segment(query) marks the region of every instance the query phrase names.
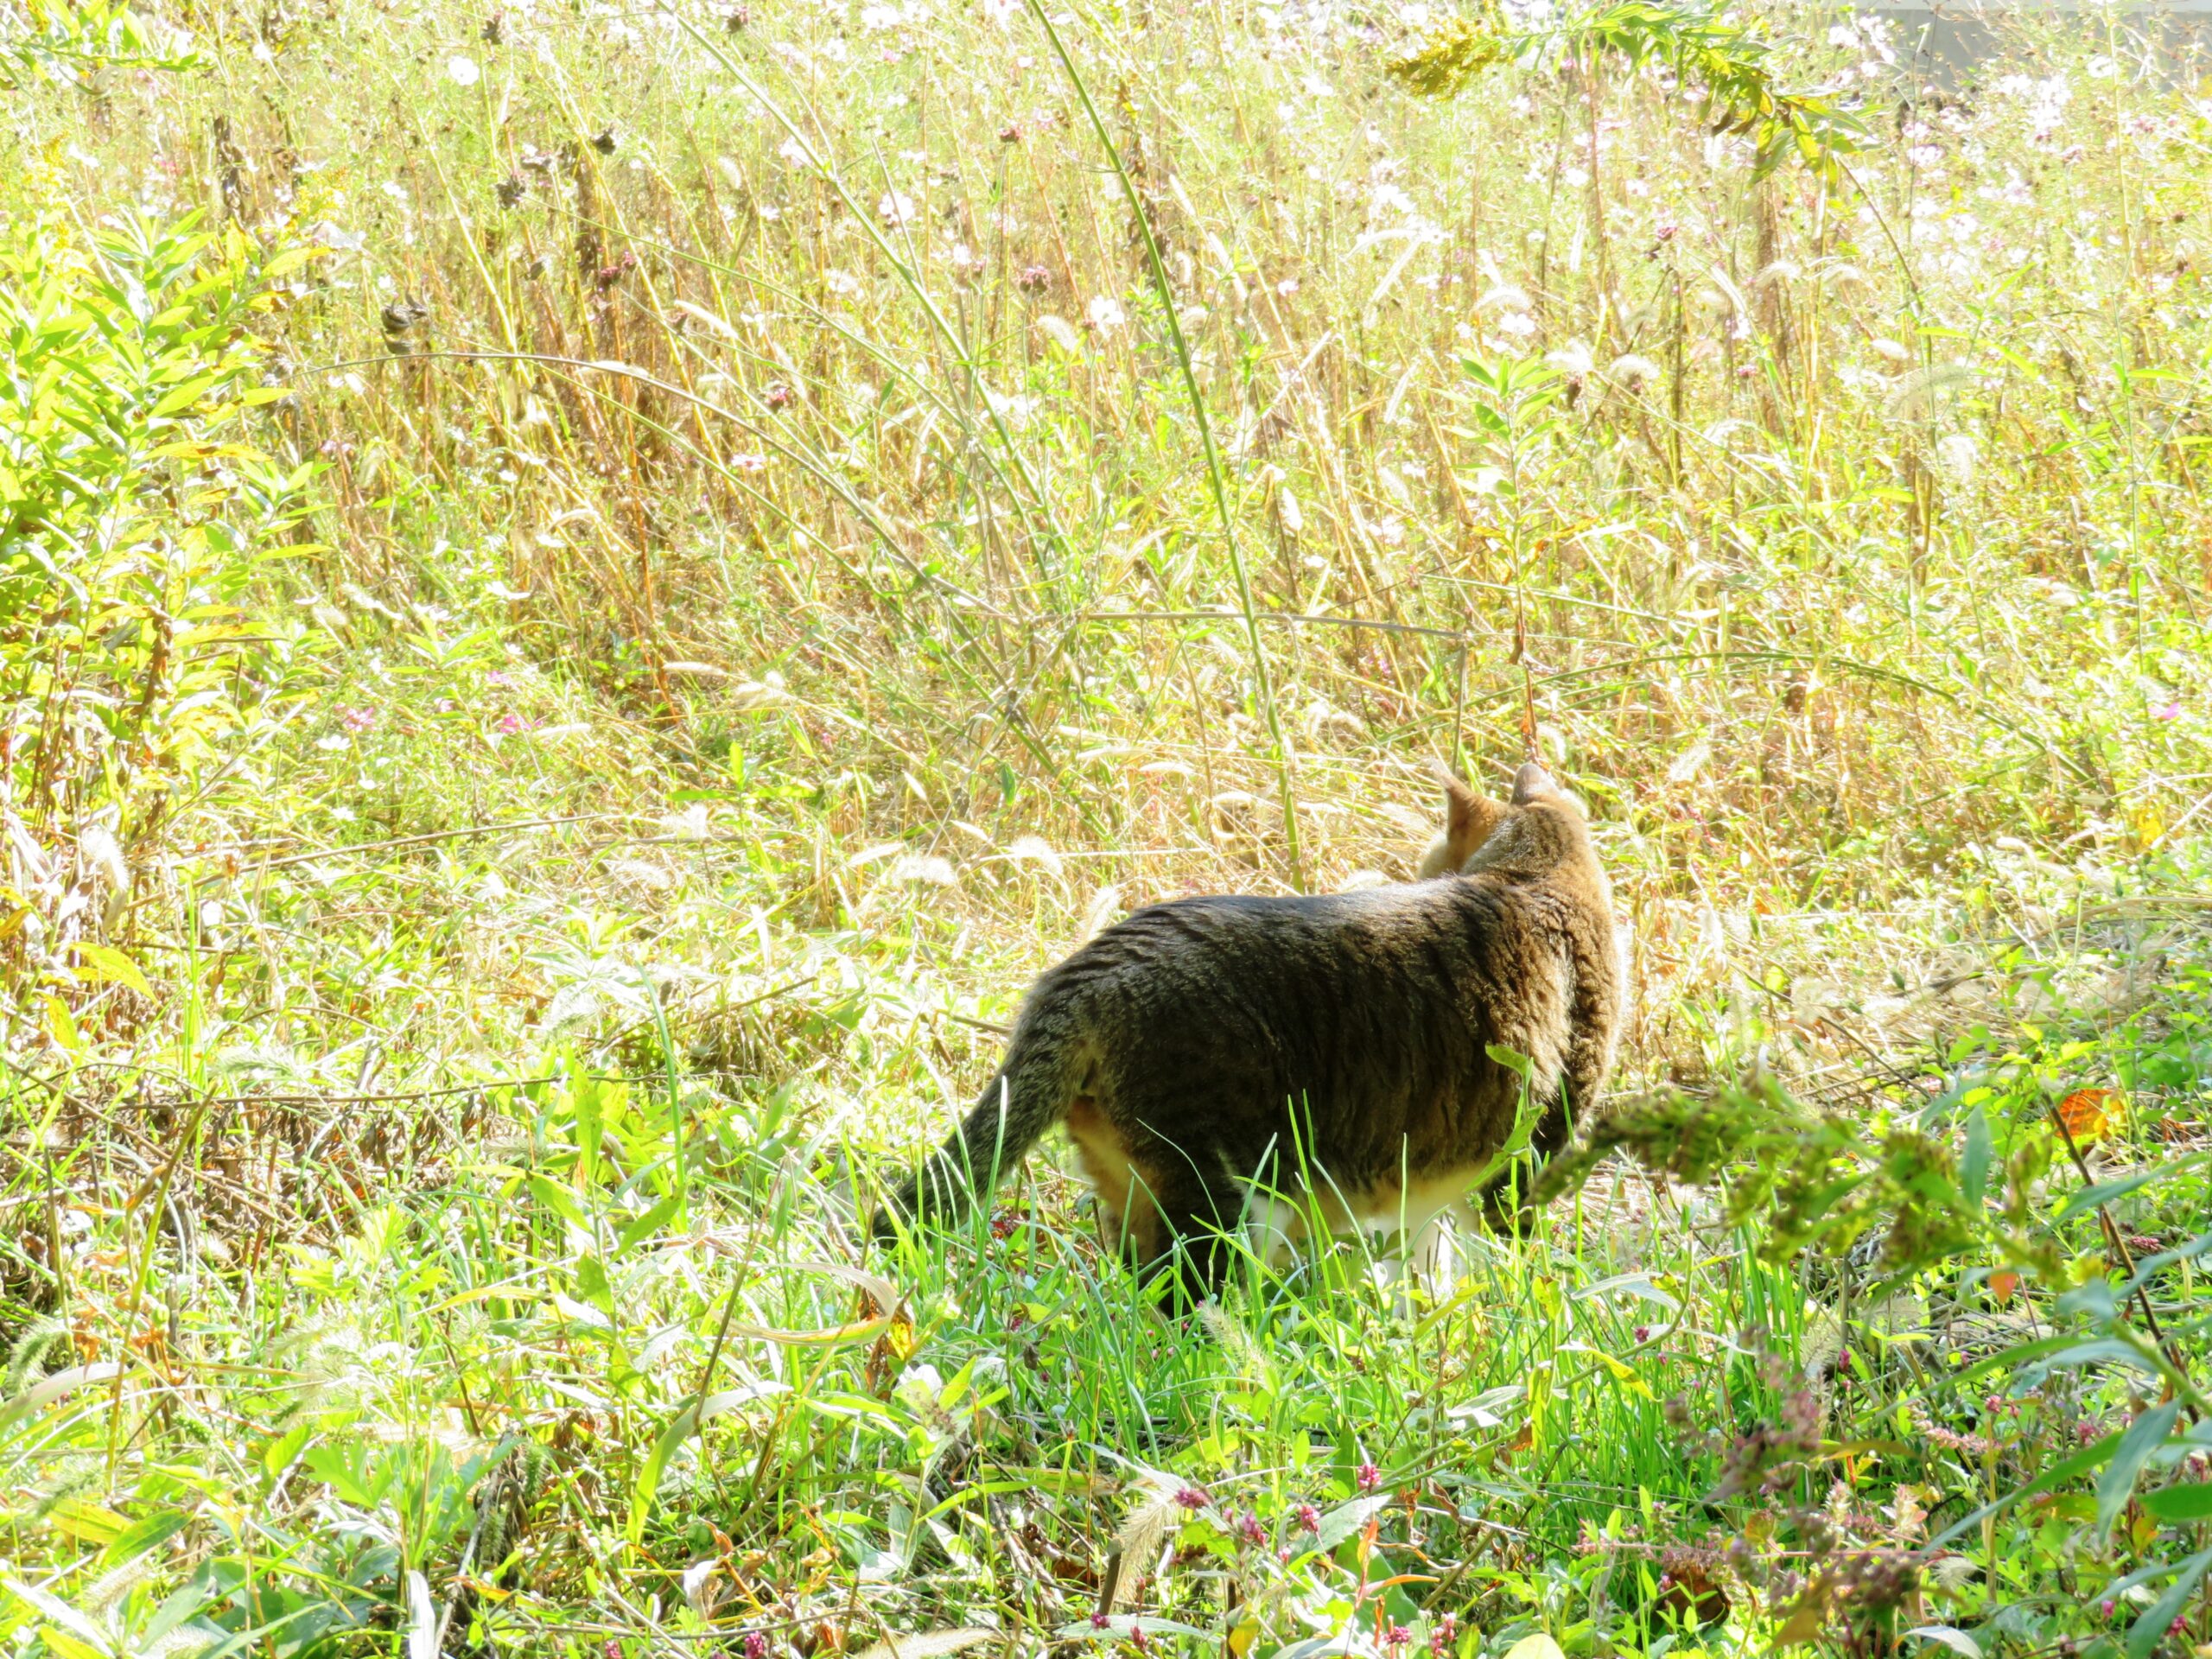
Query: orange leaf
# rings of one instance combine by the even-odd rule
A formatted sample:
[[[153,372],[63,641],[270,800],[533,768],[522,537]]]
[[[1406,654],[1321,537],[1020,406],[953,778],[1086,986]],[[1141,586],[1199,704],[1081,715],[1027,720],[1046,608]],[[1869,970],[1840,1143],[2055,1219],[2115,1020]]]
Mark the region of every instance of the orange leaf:
[[[2109,1090],[2090,1088],[2075,1090],[2063,1098],[2056,1110],[2068,1134],[2077,1142],[2091,1142],[2105,1139],[2114,1133],[2123,1112],[2120,1096]]]
[[[2018,1288],[2020,1276],[2017,1271],[2005,1269],[1992,1273],[1987,1279],[1988,1288],[1994,1300],[2000,1306],[2009,1303]]]

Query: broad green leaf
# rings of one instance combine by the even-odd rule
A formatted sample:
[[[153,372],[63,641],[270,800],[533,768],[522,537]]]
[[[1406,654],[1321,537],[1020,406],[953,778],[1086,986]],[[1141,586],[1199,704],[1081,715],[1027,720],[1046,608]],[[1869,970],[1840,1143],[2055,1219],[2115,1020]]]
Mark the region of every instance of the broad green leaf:
[[[172,1537],[187,1525],[188,1517],[180,1510],[162,1510],[130,1522],[113,1537],[102,1555],[103,1567],[111,1568],[135,1560]]]
[[[1319,1531],[1311,1547],[1317,1551],[1328,1552],[1361,1529],[1368,1521],[1394,1501],[1391,1494],[1377,1493],[1347,1502],[1331,1510],[1322,1519]]]
[[[1960,1168],[1960,1190],[1968,1205],[1979,1208],[1984,1202],[1993,1147],[1991,1132],[1985,1113],[1978,1106],[1970,1112],[1966,1121],[1964,1143]]]
[[[214,373],[205,373],[197,376],[170,391],[156,404],[151,412],[156,417],[170,415],[199,401],[222,377]]]
[[[2129,1659],[2145,1659],[2167,1634],[2212,1563],[2212,1549],[2184,1560],[2167,1591],[2131,1625],[2125,1647]]]
[[[2107,1462],[2117,1444],[2119,1436],[2111,1434],[2044,1471],[2035,1479],[2003,1495],[1966,1516],[1929,1541],[1925,1548],[1932,1551],[1978,1528],[1982,1522],[2038,1495],[2080,1478]]]
[[[576,1269],[576,1283],[584,1298],[601,1309],[612,1321],[615,1317],[613,1293],[604,1265],[596,1255],[586,1254],[579,1259]]]
[[[2145,1462],[2168,1440],[2180,1409],[2177,1402],[2169,1402],[2146,1408],[2124,1433],[2099,1483],[2097,1530],[2101,1537],[2108,1533],[2112,1522],[2127,1504]]]
[[[2183,1483],[2142,1493],[2139,1500],[2145,1511],[2161,1522],[2173,1524],[2212,1519],[2212,1483]]]
[[[645,1519],[669,1458],[698,1428],[700,1403],[696,1398],[688,1402],[662,1430],[640,1468],[632,1486],[626,1533],[629,1542],[633,1546],[641,1541]]]
[[[540,1204],[586,1234],[592,1232],[591,1224],[572,1192],[544,1177],[533,1175],[529,1183],[531,1192]]]
[[[681,1200],[673,1194],[663,1198],[623,1228],[618,1236],[614,1253],[618,1257],[659,1231],[676,1214],[681,1206]]]
[[[99,1627],[78,1611],[44,1590],[10,1579],[0,1580],[0,1586],[62,1630],[87,1643],[89,1651],[104,1656],[115,1652]],[[47,1639],[51,1640],[55,1632],[48,1631]]]

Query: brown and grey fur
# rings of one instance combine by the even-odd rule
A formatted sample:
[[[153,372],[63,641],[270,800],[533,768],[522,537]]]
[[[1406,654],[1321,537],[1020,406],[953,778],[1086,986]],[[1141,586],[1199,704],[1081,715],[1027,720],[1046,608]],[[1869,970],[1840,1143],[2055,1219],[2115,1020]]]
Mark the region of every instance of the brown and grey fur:
[[[1534,765],[1521,768],[1510,803],[1493,802],[1449,779],[1446,824],[1412,883],[1324,897],[1201,897],[1149,906],[1103,932],[1036,982],[1018,1018],[1003,1064],[956,1135],[899,1189],[875,1227],[887,1239],[906,1218],[954,1216],[1019,1161],[1054,1123],[1066,1126],[1106,1216],[1140,1265],[1163,1262],[1182,1244],[1192,1289],[1216,1290],[1226,1267],[1223,1230],[1265,1225],[1287,1243],[1313,1211],[1334,1230],[1382,1224],[1412,1236],[1462,1198],[1513,1134],[1520,1079],[1488,1053],[1494,1045],[1527,1058],[1540,1119],[1530,1144],[1545,1155],[1566,1143],[1573,1114],[1593,1101],[1611,1063],[1622,998],[1609,888],[1579,806]]]

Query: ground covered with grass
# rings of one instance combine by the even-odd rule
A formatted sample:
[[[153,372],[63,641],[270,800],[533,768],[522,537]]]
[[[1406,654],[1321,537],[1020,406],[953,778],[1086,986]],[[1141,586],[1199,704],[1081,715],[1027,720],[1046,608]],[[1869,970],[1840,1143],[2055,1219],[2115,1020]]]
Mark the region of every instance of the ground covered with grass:
[[[1934,74],[1902,29],[1839,7],[1272,5],[309,3],[60,6],[0,4],[11,165],[0,178],[0,1642],[12,1654],[1029,1655],[1165,1649],[1237,1658],[1758,1652],[2202,1655],[2212,1641],[2212,1306],[2203,1286],[2212,986],[2212,118],[2195,62],[2120,17],[2007,24],[1999,58]],[[866,1250],[856,1216],[973,1096],[1031,976],[1128,908],[1191,891],[1321,891],[1408,876],[1436,817],[1435,762],[1493,784],[1533,750],[1587,801],[1630,938],[1635,999],[1611,1096],[1527,1237],[1461,1239],[1441,1268],[1399,1277],[1357,1242],[1236,1281],[1193,1322],[1170,1321],[1110,1257],[1056,1147],[962,1233]]]

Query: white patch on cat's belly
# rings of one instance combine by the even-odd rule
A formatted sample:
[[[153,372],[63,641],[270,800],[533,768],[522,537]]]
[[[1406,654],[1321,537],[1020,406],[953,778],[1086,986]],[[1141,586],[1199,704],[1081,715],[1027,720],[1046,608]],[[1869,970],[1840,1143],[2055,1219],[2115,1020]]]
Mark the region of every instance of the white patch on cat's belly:
[[[1382,1235],[1390,1255],[1408,1255],[1443,1215],[1457,1211],[1464,1226],[1473,1223],[1467,1192],[1481,1170],[1471,1167],[1438,1175],[1387,1180],[1367,1191],[1346,1193],[1321,1178],[1315,1191],[1292,1194],[1252,1189],[1246,1211],[1246,1235],[1255,1255],[1278,1268],[1287,1266],[1294,1250],[1309,1241],[1317,1229],[1328,1236]]]

